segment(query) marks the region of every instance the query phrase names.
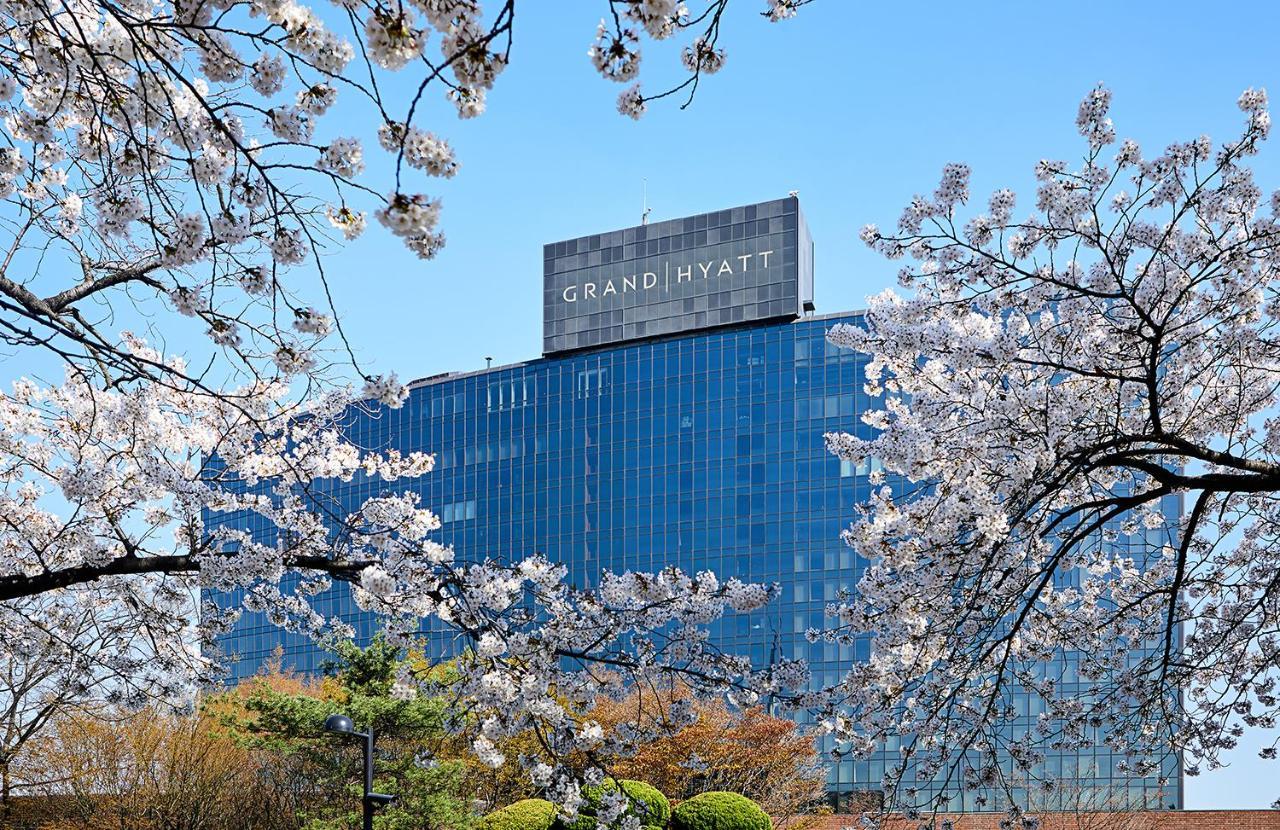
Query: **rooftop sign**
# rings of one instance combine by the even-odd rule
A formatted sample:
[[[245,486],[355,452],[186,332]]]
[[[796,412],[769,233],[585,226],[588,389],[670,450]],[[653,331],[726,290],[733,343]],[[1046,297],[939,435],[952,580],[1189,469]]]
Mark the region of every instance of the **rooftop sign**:
[[[796,196],[553,243],[544,246],[544,355],[711,327],[799,316],[812,301],[812,244]]]

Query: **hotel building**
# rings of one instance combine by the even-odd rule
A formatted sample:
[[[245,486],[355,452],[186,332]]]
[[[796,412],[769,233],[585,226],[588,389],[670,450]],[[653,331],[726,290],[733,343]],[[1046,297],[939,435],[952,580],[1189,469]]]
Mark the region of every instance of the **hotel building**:
[[[541,358],[480,371],[444,373],[416,381],[402,409],[353,414],[350,437],[364,448],[435,452],[437,471],[410,484],[443,520],[439,538],[464,556],[518,557],[538,552],[567,565],[572,582],[590,584],[602,569],[650,571],[672,566],[783,586],[780,598],[758,613],[731,616],[711,629],[719,645],[761,664],[781,656],[808,659],[817,684],[834,683],[851,662],[868,658],[867,645],[809,644],[803,632],[824,625],[824,607],[842,586],[855,586],[864,563],[839,537],[868,493],[870,466],[844,463],[823,450],[827,431],[868,431],[859,416],[879,403],[862,392],[864,356],[830,346],[824,335],[834,323],[859,321],[857,313],[814,314],[814,251],[797,198],[787,198],[556,242],[543,248],[544,336]],[[1171,752],[1161,772],[1169,783],[1121,775],[1115,758],[1099,749],[1096,754],[1051,756],[1046,767],[1119,805],[1162,809],[1181,807],[1180,768]],[[283,633],[259,615],[246,614],[223,643],[235,677],[249,676],[281,644],[287,665],[313,671],[324,658],[308,640]],[[899,759],[896,745],[871,760],[828,762],[828,787],[841,806],[854,792],[877,793],[886,767]],[[347,619],[366,638],[377,622],[354,606],[342,585],[320,598],[319,610]],[[334,484],[334,495],[350,509],[374,493],[373,483]],[[1033,696],[1015,693],[1013,704],[1027,727],[1039,716]],[[951,793],[951,810],[974,810],[976,792]],[[984,809],[1003,809],[1004,796],[991,792]],[[934,792],[933,782],[919,781],[920,800]],[[440,655],[451,653],[452,641],[439,641]],[[1067,659],[1063,681],[1074,678]]]

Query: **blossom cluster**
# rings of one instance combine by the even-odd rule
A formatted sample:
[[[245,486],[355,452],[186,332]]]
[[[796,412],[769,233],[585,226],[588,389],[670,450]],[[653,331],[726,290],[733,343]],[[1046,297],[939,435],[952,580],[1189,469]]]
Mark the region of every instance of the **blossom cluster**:
[[[736,694],[743,705],[757,699],[750,688],[761,681],[744,658],[720,653],[707,638],[706,627],[731,612],[757,610],[777,592],[773,586],[748,585],[734,580],[722,584],[710,573],[687,574],[672,567],[656,573],[604,573],[596,591],[570,587],[566,568],[537,555],[512,563],[485,561],[463,563],[447,547],[428,551],[406,547],[363,572],[354,594],[361,605],[389,619],[392,636],[410,641],[421,629],[423,617],[469,635],[471,648],[459,661],[459,676],[447,686],[450,697],[463,702],[477,724],[470,745],[480,762],[495,768],[518,760],[535,784],[557,800],[565,814],[573,815],[581,804],[581,787],[601,782],[605,757],[635,749],[646,737],[641,729],[608,736],[589,711],[598,697],[618,694],[625,684],[661,682],[679,676],[703,694]],[[531,730],[540,736],[540,745],[580,753],[600,766],[589,766],[584,775],[573,772],[556,756],[508,758],[500,748],[506,738]],[[389,525],[379,525],[371,536],[388,537]],[[678,724],[688,714],[673,710],[669,715]],[[793,673],[788,680],[807,681],[807,673]],[[430,680],[418,680],[420,687],[430,688]]]
[[[617,110],[621,114],[638,120],[645,114],[647,101],[688,90],[687,107],[702,76],[714,74],[724,67],[727,52],[718,45],[721,19],[728,6],[728,0],[704,0],[704,7],[691,15],[686,0],[622,0],[611,4],[612,19],[601,19],[587,54],[596,71],[607,80],[632,84],[617,98]],[[688,74],[683,81],[660,93],[646,96],[637,80],[641,66],[641,34],[646,35],[656,41],[666,40],[691,28],[701,31],[681,52],[681,64]],[[794,17],[799,7],[813,0],[768,0],[767,9],[761,14],[772,23]]]
[[[1270,131],[1264,91],[1247,90],[1238,102],[1246,120],[1241,135],[1215,149],[1203,135],[1149,158],[1132,139],[1117,143],[1109,90],[1097,88],[1080,104],[1075,125],[1086,146],[1080,166],[1046,158],[1035,165],[1037,191],[1025,218],[1016,218],[1013,191],[996,190],[983,211],[961,218],[970,197],[969,167],[949,163],[933,196],[915,196],[892,232],[869,224],[860,235],[869,246],[891,260],[907,260],[898,277],[909,293],[887,291],[871,299],[863,324],[835,326],[831,342],[867,354],[865,432],[828,434],[828,449],[852,463],[877,458],[884,470],[845,538],[868,563],[857,588],[829,606],[834,625],[811,633],[813,640],[847,643],[870,637],[872,656],[826,693],[823,725],[849,753],[872,752],[887,736],[906,735],[903,765],[887,776],[887,786],[945,776],[987,798],[999,787],[1058,785],[1043,772],[1046,753],[1103,750],[1119,757],[1122,774],[1163,782],[1162,761],[1181,751],[1191,770],[1218,765],[1247,728],[1273,728],[1280,717],[1280,659],[1270,618],[1280,566],[1280,428],[1273,416],[1280,376],[1273,275],[1280,264],[1280,197],[1266,198],[1246,163]],[[1030,731],[1017,726],[1016,696],[1029,697],[1040,714]],[[1012,769],[995,764],[997,751],[1012,759]]]
[[[67,302],[99,299],[107,287],[132,287],[130,298],[151,315],[156,301],[200,318],[212,343],[241,362],[251,373],[301,371],[321,364],[313,355],[332,327],[277,325],[276,310],[307,310],[284,278],[289,269],[317,259],[335,229],[343,240],[356,239],[366,227],[361,201],[392,216],[408,248],[429,257],[444,243],[433,228],[440,200],[404,189],[383,198],[359,182],[368,162],[359,137],[328,135],[326,119],[341,94],[353,110],[364,106],[388,119],[399,103],[383,94],[377,72],[418,72],[424,84],[436,78],[432,65],[449,66],[445,100],[474,116],[502,68],[509,21],[487,18],[472,0],[425,0],[405,5],[345,4],[353,26],[344,35],[304,0],[254,0],[250,2],[165,0],[157,5],[129,0],[117,9],[79,3],[7,7],[0,29],[8,58],[0,59],[0,111],[11,143],[0,151],[0,193],[10,197],[18,251],[57,250],[83,269],[86,286],[49,295]],[[453,176],[458,165],[447,143],[404,119],[387,124],[396,140],[380,142],[387,151],[432,176]],[[47,326],[66,309],[22,301]],[[10,280],[23,286],[35,277],[14,275],[31,264],[18,256]],[[115,344],[118,333],[93,331],[84,340]],[[358,55],[370,72],[352,73]],[[400,210],[399,205],[430,205],[430,210]]]

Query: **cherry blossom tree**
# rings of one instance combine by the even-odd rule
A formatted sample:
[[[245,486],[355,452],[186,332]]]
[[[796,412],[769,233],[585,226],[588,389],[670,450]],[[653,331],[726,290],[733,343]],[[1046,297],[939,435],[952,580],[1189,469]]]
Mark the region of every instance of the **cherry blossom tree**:
[[[97,713],[84,707],[110,701],[119,674],[135,676],[147,673],[152,648],[140,642],[133,615],[125,609],[89,609],[75,602],[66,602],[51,594],[0,606],[0,629],[6,633],[4,661],[0,666],[0,821],[10,822],[14,797],[50,783],[46,772],[30,755],[54,719],[74,709],[91,716]]]
[[[907,260],[899,274],[906,295],[889,291],[873,298],[863,326],[837,326],[830,340],[869,355],[866,390],[884,405],[864,417],[875,437],[830,434],[828,447],[843,459],[879,458],[885,468],[845,538],[869,563],[856,591],[828,609],[837,618],[826,639],[872,638],[871,661],[854,667],[830,698],[826,725],[850,752],[864,751],[888,735],[902,735],[904,764],[954,785],[997,790],[1013,777],[1053,788],[1041,765],[1046,752],[1098,748],[1122,757],[1120,768],[1136,776],[1157,776],[1162,746],[1183,752],[1189,774],[1217,766],[1248,730],[1274,730],[1280,703],[1280,421],[1274,416],[1280,373],[1276,276],[1280,261],[1280,192],[1267,197],[1249,167],[1271,128],[1264,91],[1249,89],[1238,100],[1246,120],[1241,135],[1217,147],[1204,135],[1148,156],[1133,140],[1118,142],[1108,111],[1112,95],[1102,86],[1085,96],[1076,123],[1087,147],[1080,165],[1044,159],[1034,166],[1039,188],[1021,220],[1012,190],[996,190],[984,210],[969,210],[969,168],[949,163],[934,194],[914,197],[892,232],[867,225],[862,240],[890,260]],[[1015,728],[1014,691],[1030,695],[1044,713],[1030,728]],[[995,763],[997,748],[1014,758],[1013,776]],[[1275,758],[1275,743],[1260,748],[1262,758]]]
[[[596,593],[572,590],[563,570],[538,558],[497,564],[478,551],[457,553],[430,540],[440,520],[404,490],[404,481],[431,471],[431,455],[370,452],[349,442],[341,429],[350,406],[396,407],[406,398],[401,382],[357,365],[336,313],[322,254],[362,236],[369,215],[418,256],[430,259],[445,242],[429,178],[456,176],[460,164],[448,142],[426,126],[444,107],[467,119],[483,113],[487,93],[514,58],[515,1],[506,0],[486,15],[477,0],[343,0],[322,8],[300,0],[74,0],[68,4],[33,0],[0,4],[0,201],[0,347],[35,368],[0,393],[0,604],[61,645],[63,657],[112,679],[116,699],[170,698],[217,673],[208,645],[244,610],[264,611],[275,624],[323,639],[348,635],[348,627],[315,611],[311,600],[337,582],[350,584],[360,604],[388,615],[388,629],[406,636],[429,618],[454,627],[475,644],[474,672],[458,685],[472,705],[497,712],[474,741],[481,758],[501,764],[496,739],[536,723],[553,746],[594,746],[597,732],[548,695],[592,700],[602,687],[583,666],[606,663],[613,673],[679,672],[705,690],[743,682],[748,667],[713,650],[699,631],[727,610],[749,610],[768,600],[769,589],[676,572],[607,575]],[[638,75],[641,39],[688,38],[678,82],[651,97],[629,86],[618,107],[636,117],[652,99],[693,90],[726,61],[718,36],[730,0],[610,0],[590,58],[605,78],[632,83]],[[390,161],[385,181],[368,180],[363,140],[326,119],[336,108],[373,113],[377,145]],[[353,512],[326,498],[325,482],[359,476],[375,483],[376,494]],[[71,630],[66,620],[123,620],[136,637],[129,649],[105,649],[93,626]],[[240,607],[196,609],[202,590],[243,595]],[[787,19],[808,0],[768,0],[762,13],[769,20]],[[577,784],[555,771],[541,774],[573,809]],[[254,534],[208,521],[231,514],[253,517]],[[0,638],[0,663],[12,660],[28,638]],[[58,689],[76,688],[65,673],[45,679]]]

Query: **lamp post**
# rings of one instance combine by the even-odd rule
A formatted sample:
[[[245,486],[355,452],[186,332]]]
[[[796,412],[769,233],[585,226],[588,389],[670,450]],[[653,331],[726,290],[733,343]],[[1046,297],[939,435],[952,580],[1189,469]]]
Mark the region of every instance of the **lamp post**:
[[[387,805],[396,799],[395,795],[382,794],[373,792],[373,764],[375,735],[372,726],[365,732],[357,732],[351,718],[345,715],[336,713],[327,717],[324,726],[325,732],[363,739],[363,764],[364,772],[362,805],[363,809],[363,830],[373,830],[373,816],[375,807]]]

